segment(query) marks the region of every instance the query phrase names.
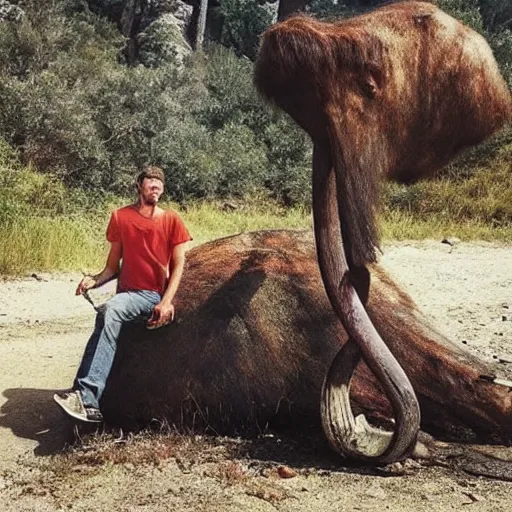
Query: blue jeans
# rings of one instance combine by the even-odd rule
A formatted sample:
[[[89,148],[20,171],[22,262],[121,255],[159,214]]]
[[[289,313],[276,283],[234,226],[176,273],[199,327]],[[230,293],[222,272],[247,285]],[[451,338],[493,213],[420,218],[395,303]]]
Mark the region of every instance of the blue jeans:
[[[151,291],[120,292],[106,303],[103,312],[97,314],[94,330],[88,342],[72,388],[81,392],[84,406],[99,408],[99,402],[102,395],[113,364],[118,340],[123,322],[129,322],[141,317],[149,317],[155,305],[159,303],[161,298],[157,292]]]

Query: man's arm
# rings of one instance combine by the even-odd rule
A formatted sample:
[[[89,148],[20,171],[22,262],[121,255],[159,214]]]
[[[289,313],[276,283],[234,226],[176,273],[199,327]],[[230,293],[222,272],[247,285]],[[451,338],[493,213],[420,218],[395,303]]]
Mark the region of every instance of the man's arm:
[[[84,276],[84,277],[79,284],[75,293],[77,296],[92,288],[98,287],[113,278],[119,272],[122,253],[122,246],[121,242],[111,242],[111,245],[105,268],[98,274],[93,276]]]
[[[166,289],[160,303],[155,306],[153,313],[148,323],[148,327],[156,328],[174,319],[174,308],[173,301],[181,280],[183,273],[185,261],[185,257],[187,242],[175,246],[173,249],[172,260],[171,258],[172,266],[169,281]]]

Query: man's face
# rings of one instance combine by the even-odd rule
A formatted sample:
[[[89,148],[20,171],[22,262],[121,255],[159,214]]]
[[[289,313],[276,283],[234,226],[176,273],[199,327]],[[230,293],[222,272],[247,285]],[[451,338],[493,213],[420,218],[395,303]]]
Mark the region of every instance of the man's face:
[[[164,190],[164,185],[159,179],[155,178],[145,178],[142,183],[139,187],[139,193],[142,199],[146,204],[153,205],[157,204]]]

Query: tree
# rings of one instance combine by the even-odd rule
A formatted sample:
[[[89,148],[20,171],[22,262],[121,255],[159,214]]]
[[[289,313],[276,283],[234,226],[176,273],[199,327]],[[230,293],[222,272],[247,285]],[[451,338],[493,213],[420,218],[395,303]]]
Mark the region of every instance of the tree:
[[[202,51],[204,39],[206,27],[206,20],[208,8],[208,0],[201,0],[200,6],[200,10],[198,19],[196,41],[196,51]]]

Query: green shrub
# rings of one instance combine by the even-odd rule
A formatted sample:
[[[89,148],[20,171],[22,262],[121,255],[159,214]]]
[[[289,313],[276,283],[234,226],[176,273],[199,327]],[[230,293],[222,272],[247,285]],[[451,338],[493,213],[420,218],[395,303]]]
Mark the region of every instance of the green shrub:
[[[286,204],[308,204],[311,196],[311,144],[307,136],[283,113],[263,103],[252,84],[253,63],[245,57],[240,58],[234,50],[215,45],[209,46],[207,54],[195,53],[185,59],[182,66],[162,61],[127,67],[119,56],[125,42],[114,25],[89,12],[79,0],[29,0],[23,3],[27,14],[20,23],[0,23],[0,138],[19,151],[21,162],[35,172],[44,172],[48,177],[37,183],[30,177],[31,188],[15,197],[24,204],[29,196],[39,201],[41,210],[53,209],[69,213],[101,206],[108,194],[132,195],[133,177],[144,164],[155,163],[163,167],[171,185],[170,196],[175,199],[227,197],[257,194],[265,188],[273,198]],[[491,42],[504,70],[509,69],[512,61],[506,14],[498,0],[492,0],[499,8],[481,12],[476,1],[443,0],[444,6],[492,34]],[[471,177],[475,171],[501,154],[512,141],[512,126],[490,141],[467,153],[440,175],[455,182]],[[409,209],[420,199],[418,189],[391,189],[389,201],[394,208]],[[343,15],[372,2],[319,0],[311,3],[312,8],[337,11]],[[241,0],[230,0],[222,4],[224,9],[243,9],[244,15],[260,8]],[[122,6],[121,0],[93,2],[109,12]],[[12,161],[8,146],[0,144],[0,163]],[[5,176],[12,172],[13,166],[5,164],[1,172]],[[11,212],[10,201],[4,200],[4,210]],[[66,185],[65,193],[59,187],[61,182]]]
[[[158,67],[164,65],[181,65],[184,57],[191,52],[190,46],[182,34],[182,28],[169,17],[163,16],[153,22],[142,32],[137,36],[138,50],[138,61],[142,64],[149,67]]]
[[[210,130],[217,130],[229,125],[234,126],[240,125],[250,128],[260,146],[266,148],[266,160],[268,164],[261,174],[261,187],[265,186],[271,191],[274,197],[288,204],[294,204],[298,202],[308,202],[310,195],[310,161],[311,147],[307,135],[285,114],[264,104],[254,88],[252,81],[252,64],[248,61],[237,57],[232,51],[219,47],[213,47],[208,55],[206,70],[206,83],[209,94],[196,114],[198,120]],[[252,176],[252,169],[247,169],[241,176]]]
[[[170,196],[179,201],[192,197],[224,197],[247,194],[264,186],[264,171],[267,165],[265,146],[255,138],[253,132],[243,125],[230,124],[211,134],[206,128],[190,119],[170,127],[156,137],[155,144],[156,160],[166,171]]]
[[[2,173],[8,169],[15,169],[20,167],[20,163],[19,156],[18,152],[11,146],[2,138],[0,136],[0,171]]]
[[[308,136],[287,116],[281,115],[265,127],[264,139],[268,148],[269,170],[266,183],[276,199],[281,200],[288,205],[300,203],[305,204],[311,204],[311,173],[312,147]]]
[[[333,21],[357,15],[361,11],[361,7],[358,2],[350,1],[341,2],[336,0],[312,0],[307,7],[307,11],[311,12],[321,19],[331,20]],[[378,3],[378,1],[374,3]]]
[[[214,23],[220,26],[218,37],[218,41],[222,44],[233,49],[240,55],[245,55],[251,59],[255,58],[258,46],[259,36],[272,22],[272,14],[270,10],[259,2],[252,0],[222,0],[220,7],[212,12],[212,16],[217,18]]]
[[[240,196],[253,193],[259,189],[263,188],[266,170],[268,165],[265,147],[248,127],[241,125],[230,124],[213,134],[212,145],[213,152],[219,163],[220,172],[216,179],[217,186],[215,194],[222,197],[234,195]]]
[[[208,96],[195,113],[197,120],[212,130],[218,129],[229,123],[245,124],[256,132],[270,121],[272,114],[270,110],[261,100],[253,84],[252,77],[253,64],[249,60],[237,57],[234,51],[215,45],[210,48],[205,65],[205,84],[208,92]]]
[[[443,10],[449,14],[480,33],[484,33],[484,24],[480,10],[479,0],[436,0],[435,3]]]

